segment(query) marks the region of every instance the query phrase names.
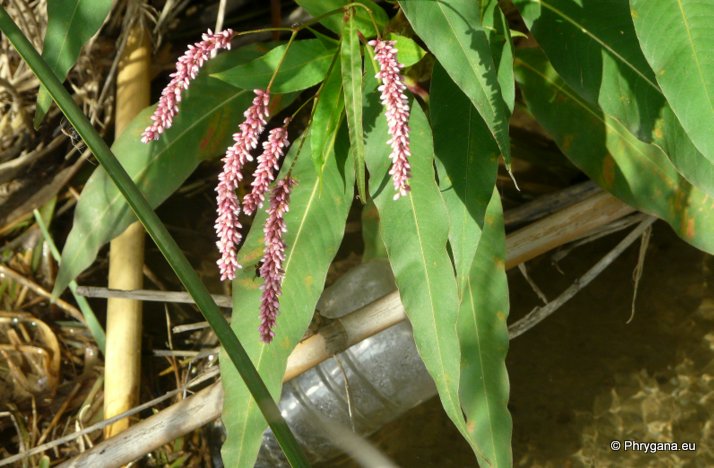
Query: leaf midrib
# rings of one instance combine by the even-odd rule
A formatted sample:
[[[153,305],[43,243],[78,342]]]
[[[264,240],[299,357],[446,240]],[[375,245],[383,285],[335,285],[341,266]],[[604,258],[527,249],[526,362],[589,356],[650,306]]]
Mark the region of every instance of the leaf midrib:
[[[67,40],[70,31],[75,21],[81,0],[79,0],[75,3],[75,7],[72,12],[68,26],[63,36],[60,48],[58,49],[53,62],[54,67],[56,72],[60,72],[55,68],[59,67],[62,54],[68,41]]]
[[[484,367],[483,353],[481,341],[479,324],[476,314],[476,308],[473,288],[470,276],[467,276],[467,281],[469,293],[469,300],[471,307],[475,336],[477,342],[478,354],[482,377],[480,380],[482,384],[483,394],[486,401],[487,411],[487,417],[490,430],[489,433],[494,457],[498,458],[498,452],[494,435],[496,432],[492,415],[492,406],[487,389]]]
[[[361,102],[362,95],[361,90],[361,82],[359,88],[357,85],[360,80],[356,80],[355,71],[361,68],[357,62],[356,57],[360,56],[359,51],[359,44],[357,44],[357,49],[358,53],[354,54],[356,34],[354,34],[354,24],[351,20],[348,27],[349,70],[346,79],[348,79],[351,91],[352,110],[349,106],[345,109],[350,115],[352,123],[350,130],[354,135],[354,139],[353,143],[361,150],[363,146],[362,142],[361,127],[360,111],[362,107]],[[364,153],[363,149],[360,153]]]
[[[319,179],[315,180],[304,214],[300,221],[294,240],[285,261],[285,276],[289,275],[288,274],[292,258],[301,237],[308,215],[309,215],[319,187]],[[241,433],[240,445],[238,454],[242,454],[247,432],[245,429],[247,427],[249,416],[252,411],[255,402],[252,397],[248,400],[248,404],[241,422],[240,427],[244,429]],[[260,372],[267,345],[262,344],[257,359],[256,367]],[[296,158],[300,156],[297,154]]]
[[[467,204],[468,203],[471,186],[469,182],[470,169],[472,161],[470,155],[472,142],[471,139],[471,131],[473,115],[473,106],[469,106],[467,116],[468,127],[466,136],[467,146],[466,144],[465,159],[466,161],[464,170],[465,178],[465,188],[464,199],[465,203],[462,204],[462,214],[461,231],[462,247],[461,245],[462,254],[461,267],[459,273],[460,278],[458,282],[459,286],[459,302],[462,301],[464,292],[462,286],[464,278],[468,277],[469,268],[466,268],[465,245],[464,239],[466,234],[467,223],[463,220],[468,219],[469,214]]]
[[[491,101],[491,96],[487,93],[488,88],[484,82],[481,74],[474,66],[473,62],[470,57],[457,34],[452,33],[461,50],[463,56],[466,57],[467,61],[472,72],[477,79],[486,97],[486,102],[491,112],[491,116],[495,121],[499,121],[496,118],[498,111]],[[440,1],[434,1],[441,12],[451,31],[455,31],[455,27],[448,16],[444,11],[444,8]],[[499,127],[499,129],[501,134],[503,129]]]
[[[695,63],[697,70],[697,77],[701,83],[701,87],[706,97],[711,113],[714,114],[714,103],[711,98],[700,60],[696,45],[691,33],[691,27],[690,29],[688,18],[684,10],[684,6],[682,0],[677,0],[677,2],[687,36],[693,60]]]
[[[409,192],[408,197],[410,202],[412,215],[415,227],[415,231],[418,241],[420,258],[427,284],[427,292],[429,299],[431,312],[430,317],[432,322],[434,333],[437,337],[436,342],[436,346],[440,362],[440,371],[442,380],[447,386],[449,402],[454,410],[459,410],[461,406],[454,402],[454,395],[448,385],[448,380],[445,371],[445,361],[441,347],[441,343],[439,329],[436,322],[436,314],[437,310],[432,291],[432,284],[425,253],[423,247],[422,235],[412,192]],[[463,430],[463,424],[461,424],[458,429]]]

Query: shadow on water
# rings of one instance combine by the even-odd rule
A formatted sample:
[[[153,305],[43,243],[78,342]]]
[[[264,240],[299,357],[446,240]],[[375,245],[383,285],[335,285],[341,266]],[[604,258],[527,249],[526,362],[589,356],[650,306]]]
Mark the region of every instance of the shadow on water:
[[[513,438],[514,464],[518,466],[643,466],[655,462],[676,465],[713,466],[714,455],[711,421],[714,409],[714,287],[711,283],[713,259],[680,241],[664,223],[656,223],[639,290],[635,318],[628,326],[632,296],[632,273],[637,261],[638,247],[632,247],[599,277],[553,316],[512,342],[508,357],[514,430]],[[399,466],[472,466],[475,462],[470,450],[443,413],[435,398],[377,432],[373,439]],[[620,240],[620,233],[579,248],[559,262],[560,273],[547,257],[531,262],[528,272],[552,300]],[[654,454],[610,451],[610,440],[627,438],[638,441],[697,442],[696,463],[691,454],[665,452]],[[516,270],[509,275],[512,304],[512,322],[539,304],[536,296]]]

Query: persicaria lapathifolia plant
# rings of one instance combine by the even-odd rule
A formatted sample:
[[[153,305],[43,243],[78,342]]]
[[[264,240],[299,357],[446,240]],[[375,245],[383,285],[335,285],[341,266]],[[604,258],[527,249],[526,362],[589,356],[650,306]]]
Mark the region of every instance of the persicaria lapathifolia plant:
[[[244,113],[245,120],[239,126],[239,131],[233,135],[234,144],[228,148],[222,161],[224,165],[217,184],[217,214],[215,229],[218,239],[216,244],[220,253],[217,263],[222,280],[233,280],[240,265],[237,260],[237,250],[242,238],[240,221],[241,205],[236,192],[243,178],[242,171],[246,163],[253,160],[252,152],[258,147],[259,139],[269,120],[270,84],[266,90],[256,89],[253,103]],[[379,88],[387,119],[390,138],[387,142],[392,148],[390,156],[392,163],[390,171],[395,189],[394,200],[408,194],[410,173],[409,156],[409,104],[394,41],[376,39],[368,43],[374,50],[380,69],[376,76],[382,83]],[[260,310],[261,322],[259,329],[263,341],[270,342],[274,336],[273,330],[278,312],[284,272],[282,266],[285,248],[283,237],[285,230],[284,214],[288,211],[289,194],[296,181],[290,176],[277,182],[272,194],[265,227],[265,251],[259,274],[264,280]],[[198,43],[192,45],[179,60],[170,82],[163,91],[156,110],[152,116],[152,124],[142,133],[142,142],[147,143],[158,138],[171,124],[178,111],[182,92],[186,90],[201,68],[216,50],[229,48],[234,32],[229,30],[214,34],[209,30]],[[279,163],[289,143],[287,127],[291,119],[287,117],[281,126],[270,131],[253,174],[252,189],[243,199],[243,211],[249,216],[262,206],[270,185],[279,169]]]
[[[267,241],[261,268],[262,297],[253,281],[235,281],[232,288],[242,305],[255,304],[249,319],[261,332],[245,342],[251,353],[261,349],[258,337],[281,342],[257,363],[275,395],[286,359],[312,317],[324,278],[344,238],[356,181],[360,196],[372,197],[380,222],[363,225],[364,233],[386,251],[422,359],[434,379],[445,410],[473,448],[483,466],[513,465],[505,356],[508,348],[508,284],[503,260],[506,252],[502,207],[495,186],[501,161],[510,168],[513,151],[509,124],[516,104],[551,137],[553,145],[589,178],[632,207],[665,220],[686,242],[714,253],[714,185],[709,175],[714,160],[713,113],[714,75],[710,42],[714,24],[703,1],[659,2],[636,0],[614,2],[608,9],[573,8],[533,9],[529,0],[513,0],[506,15],[496,2],[445,2],[404,0],[396,2],[297,2],[312,17],[299,26],[272,28],[293,34],[275,47],[249,49],[227,58],[207,80],[200,80],[209,58],[245,32],[208,33],[182,56],[144,135],[120,135],[116,149],[131,154],[138,144],[182,132],[185,138],[163,138],[161,148],[195,164],[215,148],[204,139],[215,138],[230,145],[218,183],[217,229],[220,276],[227,280],[239,275],[236,251],[244,241],[237,215],[268,209],[269,224],[256,223],[251,247]],[[113,232],[104,226],[126,225],[122,200],[102,192],[116,190],[105,177],[97,177],[98,184],[86,184],[62,258],[56,291],[66,287]],[[229,466],[249,465],[262,430],[255,405],[226,405],[227,432],[241,441],[225,450]],[[276,173],[289,143],[283,119],[270,123],[268,110],[291,104],[300,92],[295,120],[309,151],[293,151],[297,181],[287,215],[289,181],[280,182]],[[115,168],[110,173],[150,227],[164,238],[162,246],[174,247],[98,137],[74,110],[71,116],[101,162]],[[163,184],[148,184],[147,195],[152,204],[185,179],[194,164],[179,164]],[[402,73],[425,58],[435,66],[430,74],[414,68],[414,91],[426,98],[425,107],[411,107]],[[176,251],[172,260],[196,297],[206,296]],[[12,41],[10,22],[0,6],[0,30]],[[220,314],[203,298],[209,322],[222,324]],[[258,158],[253,179],[241,174],[251,157]],[[239,131],[236,127],[256,88],[260,90]],[[156,169],[157,159],[148,157],[131,170]],[[247,395],[243,386],[232,385],[234,403]],[[292,314],[275,328],[280,304]],[[202,118],[174,120],[179,108]],[[53,70],[43,71],[58,95],[61,87],[51,79]],[[310,27],[321,23],[319,37],[308,37]],[[227,115],[237,116],[226,126],[213,124]],[[387,117],[373,120],[375,103]],[[190,109],[189,99],[212,104]],[[269,203],[273,190],[282,190],[283,197]],[[144,171],[147,183],[160,171]],[[68,95],[60,108],[72,111]],[[395,188],[381,189],[386,176]],[[282,232],[294,223],[295,237]],[[582,80],[596,71],[600,80]],[[237,131],[236,146],[228,137]],[[367,168],[372,192],[367,192]]]

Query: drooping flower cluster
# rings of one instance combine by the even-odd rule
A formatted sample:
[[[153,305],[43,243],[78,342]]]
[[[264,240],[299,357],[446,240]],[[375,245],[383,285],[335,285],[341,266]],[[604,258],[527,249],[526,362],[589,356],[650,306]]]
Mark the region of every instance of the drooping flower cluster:
[[[284,215],[288,210],[291,189],[297,182],[289,175],[277,182],[271,196],[267,220],[264,226],[264,241],[265,249],[260,270],[260,274],[265,283],[261,286],[262,292],[260,311],[261,323],[259,330],[262,340],[267,343],[271,342],[275,334],[273,330],[279,309],[279,300],[282,290],[282,281],[284,277],[283,263],[285,258],[285,244],[283,240],[283,235],[286,231]]]
[[[263,144],[263,152],[257,159],[258,165],[254,173],[254,179],[251,184],[253,190],[243,198],[243,208],[246,214],[250,215],[255,212],[257,208],[262,207],[265,195],[269,188],[269,184],[274,180],[275,174],[279,168],[279,161],[283,154],[285,149],[289,143],[287,127],[290,122],[290,118],[286,118],[282,127],[275,128],[269,132],[268,139]]]
[[[236,191],[243,178],[242,171],[246,163],[253,160],[251,152],[255,150],[269,118],[270,92],[256,88],[253,103],[244,113],[245,120],[233,136],[234,144],[228,148],[223,159],[223,170],[218,178],[217,191],[217,218],[214,226],[218,237],[217,246],[220,252],[220,258],[217,262],[222,280],[234,280],[236,271],[242,267],[237,260],[237,248],[242,239],[240,219],[241,206]],[[259,329],[262,340],[269,343],[275,335],[273,330],[278,312],[284,272],[285,245],[282,234],[286,231],[284,215],[288,210],[290,192],[296,181],[289,175],[277,182],[272,194],[266,223],[264,227],[265,247],[260,273],[264,280],[262,299],[260,310],[261,322]],[[142,141],[146,143],[159,138],[160,134],[170,127],[177,112],[182,92],[186,90],[205,62],[221,49],[229,49],[233,31],[229,30],[213,35],[210,30],[202,36],[202,41],[190,46],[188,50],[179,60],[170,82],[163,91],[156,110],[152,117],[153,123],[142,133]],[[270,184],[279,168],[279,162],[289,144],[287,127],[291,119],[286,118],[282,126],[270,131],[253,176],[251,192],[244,197],[243,208],[248,215],[253,214],[263,203]]]
[[[241,208],[235,191],[243,177],[241,172],[247,161],[252,161],[251,152],[258,146],[258,139],[265,127],[268,118],[269,92],[255,89],[256,96],[251,106],[244,114],[246,119],[239,127],[240,131],[234,135],[235,144],[229,148],[223,160],[225,170],[219,175],[218,194],[218,215],[215,226],[219,239],[217,243],[221,256],[218,262],[222,280],[234,280],[236,269],[241,268],[237,261],[236,250],[242,238],[238,216]],[[274,336],[273,330],[279,309],[279,302],[284,274],[283,267],[285,245],[281,237],[286,230],[284,216],[288,209],[290,191],[297,182],[289,176],[277,182],[273,191],[267,218],[264,226],[265,248],[259,274],[264,280],[260,311],[261,323],[259,330],[262,340],[268,344]],[[244,197],[243,210],[250,215],[263,205],[265,195],[279,168],[279,162],[289,144],[287,127],[291,119],[285,118],[283,125],[270,131],[267,139],[263,144],[263,152],[258,158],[258,165],[253,175],[252,191]]]
[[[242,239],[240,221],[241,205],[236,192],[243,178],[242,171],[246,163],[253,160],[251,153],[256,149],[269,117],[270,91],[257,89],[252,104],[244,113],[245,120],[233,136],[234,144],[227,149],[216,189],[217,195],[217,218],[214,226],[218,237],[217,244],[221,256],[217,262],[222,280],[233,280],[240,265],[237,260],[237,248]],[[379,89],[388,125],[391,166],[390,172],[395,189],[394,200],[408,194],[410,173],[409,104],[394,42],[378,39],[368,42],[374,49],[380,69],[376,76],[381,82]],[[273,331],[280,306],[279,302],[284,274],[285,246],[283,235],[286,231],[284,216],[288,209],[291,191],[296,182],[289,174],[284,179],[277,181],[271,195],[264,231],[265,248],[259,273],[263,279],[259,330],[262,340],[268,344],[276,336]],[[170,82],[163,91],[150,126],[141,134],[144,144],[156,139],[171,126],[178,109],[182,94],[196,77],[201,68],[219,49],[230,49],[230,42],[234,34],[232,30],[214,34],[209,30],[198,43],[191,46],[179,60]],[[289,144],[287,127],[291,119],[285,119],[283,125],[270,131],[253,176],[252,189],[243,199],[243,209],[248,216],[262,207],[271,182],[279,168],[279,162]]]
[[[406,196],[410,189],[408,181],[411,170],[408,160],[410,155],[409,128],[408,123],[410,111],[408,99],[404,92],[406,88],[401,73],[402,66],[397,60],[397,51],[395,47],[395,41],[377,39],[367,42],[374,48],[375,58],[379,64],[381,70],[375,76],[383,82],[378,88],[381,94],[381,101],[384,106],[390,137],[387,143],[392,147],[390,158],[393,164],[389,172],[392,177],[396,192],[394,196],[395,201],[402,196]]]
[[[258,145],[258,139],[265,127],[269,114],[268,106],[270,97],[268,92],[261,90],[254,90],[256,96],[251,105],[244,113],[245,121],[239,125],[239,131],[233,135],[234,143],[227,151],[225,156],[222,160],[224,164],[223,170],[219,177],[219,182],[216,188],[217,196],[217,218],[215,224],[215,229],[218,236],[217,246],[222,257],[217,262],[221,275],[221,280],[231,280],[235,278],[236,269],[241,268],[236,259],[236,249],[242,238],[240,231],[241,225],[238,219],[240,211],[240,206],[236,191],[242,178],[242,169],[247,162],[253,159],[251,153]]]
[[[171,126],[173,119],[178,112],[182,92],[188,88],[191,80],[195,79],[200,69],[213,53],[221,49],[230,49],[230,43],[234,33],[230,28],[214,35],[210,29],[202,36],[202,41],[189,46],[188,50],[178,60],[175,72],[171,74],[172,79],[163,91],[156,109],[151,118],[153,123],[142,133],[142,142],[147,143],[153,140],[157,140],[162,133]]]

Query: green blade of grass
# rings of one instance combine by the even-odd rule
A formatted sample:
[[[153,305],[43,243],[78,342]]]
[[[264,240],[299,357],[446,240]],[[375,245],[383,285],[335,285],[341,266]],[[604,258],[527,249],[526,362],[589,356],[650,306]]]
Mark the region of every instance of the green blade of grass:
[[[69,284],[69,288],[72,293],[74,298],[86,321],[86,325],[95,341],[100,351],[104,354],[105,350],[105,343],[106,339],[104,330],[98,320],[87,300],[82,296],[77,293],[77,283],[73,279]],[[38,210],[34,209],[33,214],[47,244],[55,261],[59,262],[61,257],[60,253],[55,244],[49,231]]]

